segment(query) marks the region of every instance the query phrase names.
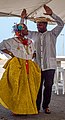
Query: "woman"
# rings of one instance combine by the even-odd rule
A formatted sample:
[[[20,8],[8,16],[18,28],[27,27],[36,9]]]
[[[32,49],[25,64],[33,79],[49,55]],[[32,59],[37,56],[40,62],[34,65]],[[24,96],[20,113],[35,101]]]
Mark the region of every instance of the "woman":
[[[5,107],[12,111],[15,114],[38,114],[36,103],[37,95],[39,88],[40,84],[41,74],[40,70],[38,66],[35,62],[32,61],[32,57],[34,52],[34,47],[33,42],[26,37],[28,34],[27,26],[25,24],[21,23],[19,24],[14,25],[14,31],[16,36],[17,37],[6,40],[5,40],[1,43],[0,44],[0,50],[3,52],[8,54],[12,56],[12,58],[4,65],[5,71],[0,81],[0,103]]]

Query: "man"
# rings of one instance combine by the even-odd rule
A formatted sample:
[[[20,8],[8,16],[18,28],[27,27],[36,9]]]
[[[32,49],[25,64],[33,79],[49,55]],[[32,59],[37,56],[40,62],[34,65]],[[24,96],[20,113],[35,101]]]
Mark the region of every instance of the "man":
[[[58,16],[54,14],[52,10],[48,6],[44,5],[44,10],[45,8],[46,13],[43,14],[49,15],[56,21],[57,25],[55,28],[50,31],[47,31],[47,24],[48,24],[47,20],[43,21],[43,20],[37,22],[37,24],[38,32],[33,31],[29,31],[29,35],[28,37],[34,40],[35,45],[36,49],[36,61],[39,65],[41,69],[41,83],[37,99],[37,105],[38,111],[40,110],[40,106],[42,97],[42,92],[43,82],[44,80],[44,87],[43,98],[42,107],[44,111],[46,114],[50,114],[51,113],[49,109],[49,105],[51,98],[52,87],[53,83],[54,75],[56,68],[56,40],[58,39],[56,39],[60,33],[63,28],[64,24],[62,20]],[[23,18],[22,15],[21,17]]]

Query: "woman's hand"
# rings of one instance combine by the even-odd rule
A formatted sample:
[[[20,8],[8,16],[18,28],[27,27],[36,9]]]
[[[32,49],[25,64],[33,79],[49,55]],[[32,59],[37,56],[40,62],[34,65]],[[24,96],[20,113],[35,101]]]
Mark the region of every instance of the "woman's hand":
[[[27,18],[27,13],[26,9],[23,9],[22,13],[21,14],[21,18],[24,18],[22,19]]]
[[[13,53],[9,51],[6,49],[5,49],[1,51],[11,56],[12,57],[14,57]]]

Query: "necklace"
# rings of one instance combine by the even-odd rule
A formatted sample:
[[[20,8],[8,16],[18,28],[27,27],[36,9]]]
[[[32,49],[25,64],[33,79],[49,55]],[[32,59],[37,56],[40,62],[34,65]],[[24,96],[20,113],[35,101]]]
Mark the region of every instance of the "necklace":
[[[29,54],[29,48],[30,48],[30,51],[32,52],[32,48],[31,48],[31,45],[30,45],[32,42],[32,41],[25,38],[18,38],[18,40],[16,40],[18,42],[17,50],[20,50],[20,46],[19,43],[23,44],[23,46],[27,54]],[[18,42],[18,40],[19,40],[20,42]],[[28,48],[28,47],[30,47]]]
[[[19,41],[24,45],[28,46],[28,39],[24,38],[19,38]]]

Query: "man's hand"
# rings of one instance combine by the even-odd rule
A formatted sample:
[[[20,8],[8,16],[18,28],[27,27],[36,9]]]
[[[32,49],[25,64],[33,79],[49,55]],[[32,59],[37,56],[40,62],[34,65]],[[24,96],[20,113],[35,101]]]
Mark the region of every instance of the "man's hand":
[[[24,18],[22,19],[27,18],[27,14],[26,9],[23,9],[22,13],[21,14],[21,18]]]
[[[44,4],[44,8],[46,12],[46,13],[43,14],[47,15],[52,15],[53,12],[52,12],[51,8],[47,6]]]

